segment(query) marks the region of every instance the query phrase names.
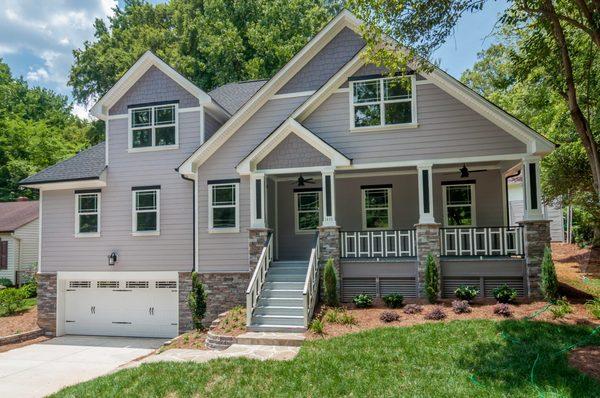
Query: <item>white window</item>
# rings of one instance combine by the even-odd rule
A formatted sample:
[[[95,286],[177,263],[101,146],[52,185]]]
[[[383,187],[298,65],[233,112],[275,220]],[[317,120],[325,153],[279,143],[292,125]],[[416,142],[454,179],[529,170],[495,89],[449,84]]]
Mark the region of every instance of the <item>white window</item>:
[[[295,192],[294,196],[295,218],[295,232],[299,234],[304,233],[311,233],[317,230],[321,221],[321,193],[318,191],[312,191],[308,192]]]
[[[222,184],[213,184],[209,185],[209,232],[239,232],[239,183],[224,183]]]
[[[96,237],[100,235],[100,193],[78,193],[75,195],[76,199],[75,235],[79,237]]]
[[[178,109],[177,104],[168,104],[164,105],[151,106],[129,109],[129,150],[133,152],[141,151],[178,148]]]
[[[391,194],[392,192],[391,188],[384,187],[386,188],[364,188],[362,191],[362,207],[363,229],[372,230],[391,229],[392,227]]]
[[[393,128],[416,125],[416,101],[415,76],[407,76],[355,81],[351,82],[351,130]]]
[[[133,206],[132,225],[132,235],[158,235],[160,230],[160,189],[154,188],[144,189],[134,190],[132,193]]]
[[[459,185],[445,185],[443,190],[444,200],[444,221],[446,226],[459,226],[470,227],[475,226],[475,199],[474,184],[461,184]]]

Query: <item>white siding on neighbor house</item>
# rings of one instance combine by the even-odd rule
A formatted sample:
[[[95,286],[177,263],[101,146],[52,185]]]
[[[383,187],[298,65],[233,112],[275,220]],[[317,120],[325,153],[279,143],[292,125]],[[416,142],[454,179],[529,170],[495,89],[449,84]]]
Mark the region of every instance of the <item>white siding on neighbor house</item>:
[[[17,229],[14,233],[17,238],[19,238],[20,243],[19,247],[18,262],[18,269],[29,269],[35,266],[38,261],[38,253],[39,247],[38,243],[39,231],[39,218],[28,223]]]
[[[564,225],[562,205],[558,204],[553,206],[543,205],[543,211],[546,219],[551,220],[550,226],[551,240],[557,242],[564,242]],[[522,184],[509,184],[508,189],[510,208],[509,212],[510,224],[514,225],[523,220],[524,214],[523,197]]]
[[[0,270],[0,278],[5,278],[9,279],[13,283],[15,283],[15,267],[17,259],[18,247],[18,243],[11,234],[0,234],[0,241],[8,241],[8,265],[6,270]]]

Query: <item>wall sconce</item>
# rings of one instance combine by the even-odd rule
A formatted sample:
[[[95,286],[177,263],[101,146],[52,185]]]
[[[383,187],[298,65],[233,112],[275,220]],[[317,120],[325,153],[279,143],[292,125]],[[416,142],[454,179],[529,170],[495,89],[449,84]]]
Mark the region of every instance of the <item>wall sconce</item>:
[[[108,265],[110,266],[114,266],[117,261],[118,257],[116,253],[114,252],[112,252],[108,257]]]

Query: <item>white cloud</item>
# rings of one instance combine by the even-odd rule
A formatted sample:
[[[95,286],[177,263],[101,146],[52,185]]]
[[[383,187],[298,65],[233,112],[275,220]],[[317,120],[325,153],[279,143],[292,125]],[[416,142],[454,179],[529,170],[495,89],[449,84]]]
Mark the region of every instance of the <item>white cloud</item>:
[[[82,119],[91,120],[91,116],[89,113],[89,109],[87,105],[83,105],[75,104],[73,106],[72,113]]]
[[[28,72],[26,76],[26,79],[31,82],[35,82],[46,81],[49,79],[49,75],[46,69],[42,68],[38,68],[37,70],[33,71],[33,70]]]

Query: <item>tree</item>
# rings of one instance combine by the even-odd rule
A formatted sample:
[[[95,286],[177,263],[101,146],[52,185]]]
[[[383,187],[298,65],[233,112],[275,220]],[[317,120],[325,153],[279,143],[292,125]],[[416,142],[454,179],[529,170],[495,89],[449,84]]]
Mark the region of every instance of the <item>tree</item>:
[[[323,274],[324,294],[324,300],[326,305],[333,307],[339,306],[338,284],[336,271],[334,267],[334,262],[332,258],[329,258],[326,263]]]
[[[192,314],[192,321],[196,329],[203,329],[202,321],[204,318],[206,313],[207,307],[206,299],[207,297],[203,284],[198,273],[194,272],[192,275],[192,289],[188,296],[188,305]]]
[[[114,15],[109,18],[108,25],[99,19],[94,22],[95,40],[84,42],[83,47],[74,51],[75,61],[71,69],[69,83],[73,88],[74,98],[79,102],[88,103],[105,93],[145,51],[150,50],[206,91],[232,81],[249,79],[268,78],[285,64],[331,17],[335,10],[326,0],[248,0],[244,1],[226,0],[172,0],[165,4],[152,5],[143,0],[125,0],[123,8],[116,7]]]
[[[541,266],[541,290],[543,294],[545,299],[549,301],[555,301],[558,297],[558,281],[556,272],[554,264],[552,258],[552,253],[550,247],[545,247],[544,254]]]
[[[425,286],[426,294],[430,303],[434,303],[437,301],[439,292],[439,274],[437,264],[432,254],[428,254],[426,259],[425,280]]]

